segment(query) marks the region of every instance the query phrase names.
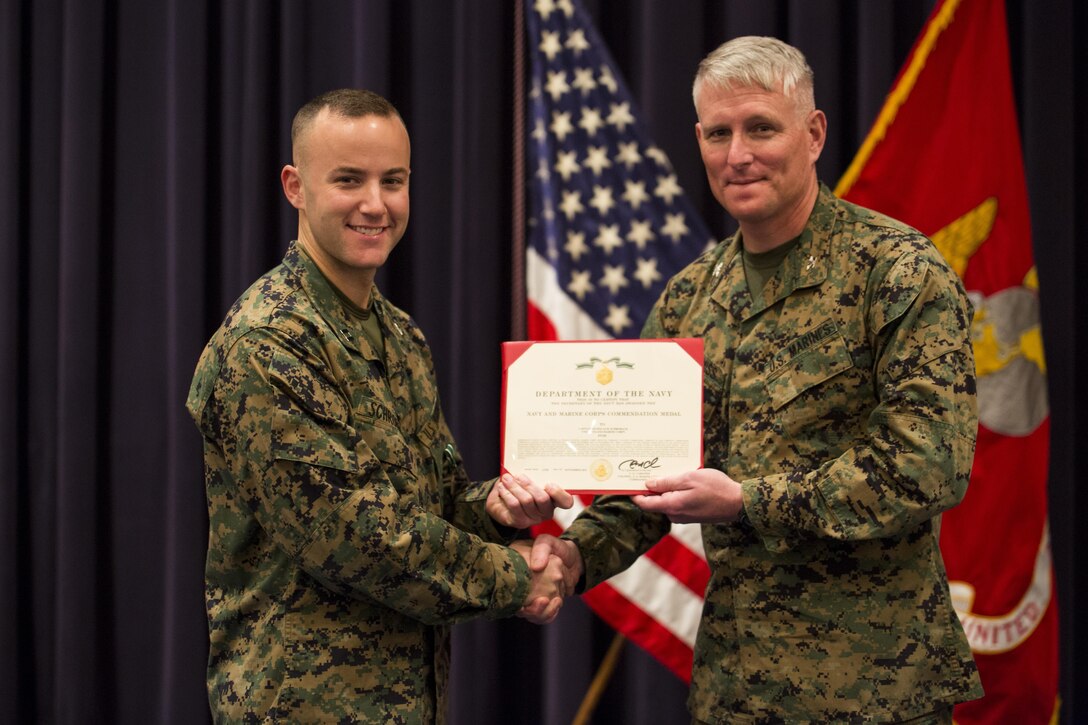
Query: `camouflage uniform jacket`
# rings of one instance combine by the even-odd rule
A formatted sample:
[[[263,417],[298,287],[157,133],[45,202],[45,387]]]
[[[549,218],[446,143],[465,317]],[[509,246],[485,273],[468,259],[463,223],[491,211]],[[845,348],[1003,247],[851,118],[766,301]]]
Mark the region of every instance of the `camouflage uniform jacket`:
[[[742,485],[745,514],[738,523],[701,526],[711,574],[697,638],[689,710],[706,722],[827,722],[890,721],[930,713],[936,705],[974,699],[982,694],[975,663],[952,603],[938,543],[940,515],[964,497],[971,469],[977,425],[973,355],[969,339],[970,307],[961,284],[928,239],[910,227],[838,199],[822,184],[819,198],[799,241],[755,300],[746,286],[739,235],[703,255],[671,280],[645,326],[643,337],[698,337],[704,340],[704,466],[724,471]],[[580,543],[590,587],[624,567],[668,530],[668,520],[641,512],[628,499],[600,498],[564,535]]]
[[[280,265],[258,280],[232,307],[199,360],[187,405],[203,436],[210,531],[206,571],[206,606],[210,629],[209,698],[217,721],[273,721],[419,723],[443,721],[449,660],[447,624],[477,616],[503,617],[517,612],[529,591],[529,570],[521,556],[495,543],[503,537],[483,509],[489,485],[469,482],[440,409],[430,351],[416,322],[373,290],[372,301],[384,334],[384,351],[375,351],[362,333],[358,309],[339,294],[295,243]]]

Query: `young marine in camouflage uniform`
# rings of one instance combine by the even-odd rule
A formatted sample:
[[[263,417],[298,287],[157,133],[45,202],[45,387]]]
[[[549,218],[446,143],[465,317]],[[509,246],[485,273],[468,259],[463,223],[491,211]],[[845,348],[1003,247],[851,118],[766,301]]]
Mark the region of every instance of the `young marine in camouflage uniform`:
[[[299,235],[280,265],[262,277],[233,305],[199,361],[187,405],[203,436],[210,526],[206,574],[206,603],[210,629],[209,698],[216,721],[427,723],[444,721],[450,623],[476,617],[504,617],[525,611],[542,620],[553,618],[564,593],[558,560],[542,575],[529,572],[527,546],[517,550],[498,544],[517,529],[551,517],[555,503],[570,506],[569,497],[506,478],[497,486],[469,482],[440,407],[430,350],[417,324],[373,287],[374,275],[404,232],[408,217],[409,140],[400,116],[384,98],[365,91],[344,90],[322,95],[299,110],[292,129],[294,161],[281,172],[285,196],[299,211]]]
[[[952,602],[938,543],[941,513],[963,499],[971,470],[977,423],[969,302],[957,277],[926,237],[899,222],[838,199],[817,180],[815,168],[826,135],[826,118],[814,107],[811,70],[798,50],[771,38],[738,38],[713,51],[701,64],[694,85],[698,141],[713,193],[739,224],[739,233],[702,256],[671,280],[644,327],[643,337],[700,337],[704,343],[704,469],[648,484],[656,495],[600,498],[559,539],[540,537],[533,554],[559,553],[590,588],[630,564],[678,522],[700,522],[711,574],[695,648],[689,708],[695,720],[714,723],[951,722],[951,705],[983,695],[977,671]]]

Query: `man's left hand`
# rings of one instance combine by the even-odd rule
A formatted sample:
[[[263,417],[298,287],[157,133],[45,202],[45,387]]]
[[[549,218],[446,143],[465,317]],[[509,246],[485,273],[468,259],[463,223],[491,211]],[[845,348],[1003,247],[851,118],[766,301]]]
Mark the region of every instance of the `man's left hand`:
[[[632,495],[633,502],[644,510],[664,514],[674,523],[723,523],[736,521],[743,507],[743,500],[740,484],[721,471],[714,469],[700,469],[686,473],[652,480],[645,482],[650,495]]]
[[[557,485],[549,483],[542,486],[523,476],[515,476],[506,472],[496,482],[488,496],[486,504],[487,513],[497,522],[508,527],[522,529],[541,523],[552,518],[555,508],[569,509],[574,503],[573,496]]]

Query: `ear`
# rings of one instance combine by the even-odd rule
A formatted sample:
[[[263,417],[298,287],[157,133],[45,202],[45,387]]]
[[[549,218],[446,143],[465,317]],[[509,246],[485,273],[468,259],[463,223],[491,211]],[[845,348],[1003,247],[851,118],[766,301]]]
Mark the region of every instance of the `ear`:
[[[807,130],[810,139],[809,143],[809,147],[813,162],[819,158],[826,141],[827,122],[826,115],[821,110],[817,109],[810,112],[807,121]]]
[[[291,205],[298,209],[303,209],[305,205],[301,177],[298,168],[289,164],[284,166],[281,172],[281,183],[285,196]]]

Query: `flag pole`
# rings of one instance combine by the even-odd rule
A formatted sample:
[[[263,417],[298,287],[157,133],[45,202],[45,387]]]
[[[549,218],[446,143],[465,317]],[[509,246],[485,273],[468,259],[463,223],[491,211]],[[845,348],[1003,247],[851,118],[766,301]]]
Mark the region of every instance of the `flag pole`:
[[[525,36],[523,0],[517,0],[514,8],[513,121],[512,233],[511,266],[511,340],[524,340],[527,333],[526,313],[527,299],[525,279],[525,228],[526,224],[525,201],[525,86],[524,78]]]
[[[585,725],[589,722],[596,707],[615,670],[625,638],[623,634],[617,632],[594,677],[573,720],[571,725]]]

